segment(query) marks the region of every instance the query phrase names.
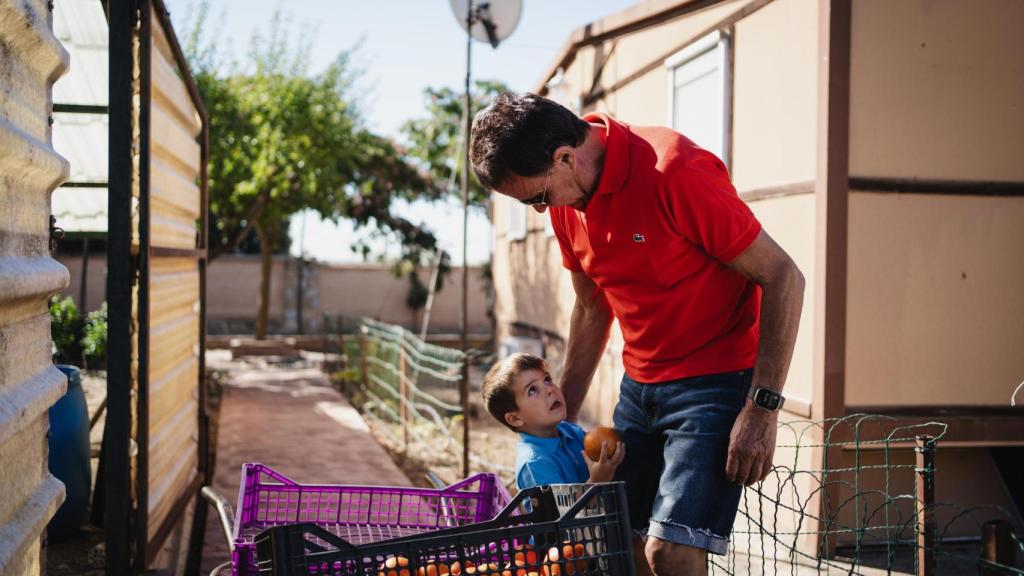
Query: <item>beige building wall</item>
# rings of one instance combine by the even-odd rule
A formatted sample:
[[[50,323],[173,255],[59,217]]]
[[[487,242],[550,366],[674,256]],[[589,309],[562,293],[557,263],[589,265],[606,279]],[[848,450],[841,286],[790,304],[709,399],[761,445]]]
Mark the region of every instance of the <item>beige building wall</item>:
[[[367,317],[390,323],[411,327],[418,333],[422,314],[415,314],[404,304],[411,284],[406,277],[395,277],[390,268],[376,265],[320,265],[318,273],[319,311],[331,314],[342,314],[349,317]],[[459,329],[462,297],[461,268],[454,268],[446,279],[442,290],[435,294],[430,320],[431,331],[441,330],[453,333]],[[469,288],[468,295],[469,333],[489,334],[490,324],[487,313],[488,303],[486,284],[480,267],[470,267],[468,271]],[[429,284],[430,270],[424,268],[417,271],[423,285]]]
[[[214,320],[226,318],[255,318],[258,305],[261,269],[259,256],[220,256],[209,263],[207,274],[207,308],[206,312],[208,320]],[[285,257],[275,257],[272,264],[270,304],[268,316],[271,321],[281,321],[283,317],[285,283]]]
[[[818,3],[805,0],[777,0],[735,24],[734,40],[733,137],[731,170],[734,186],[741,192],[776,185],[813,180],[816,172],[817,137],[817,113]],[[811,217],[802,221],[804,226],[813,226],[813,209]]]
[[[865,191],[851,193],[849,220],[847,403],[853,405],[1008,405],[1011,393],[1021,378],[1020,348],[1024,347],[1024,271],[1016,262],[1019,247],[1024,245],[1024,198],[943,194],[905,194]],[[853,4],[850,176],[955,181],[1024,181],[1024,112],[1024,76],[1020,68],[1024,42],[1018,23],[1024,22],[1024,4],[1010,0],[981,2],[909,0],[897,3],[867,0]]]
[[[1021,351],[1024,347],[1024,266],[1020,266],[1019,248],[1024,246],[1024,198],[880,193],[851,194],[848,295],[846,396],[848,405],[977,405],[1008,406],[1011,394],[1022,377]]]
[[[660,62],[675,53],[681,44],[698,35],[720,20],[750,2],[743,0],[728,1],[672,21],[613,39],[597,46],[586,47],[579,52],[576,59],[565,72],[571,94],[585,95],[590,93],[592,87],[608,90],[652,62]],[[664,65],[660,65],[596,102],[592,109],[610,114],[618,119],[637,125],[665,125],[668,120],[668,82]],[[600,79],[595,83],[594,73],[599,65],[603,65]]]
[[[309,288],[304,316],[307,321],[318,322],[324,312],[354,318],[364,316],[419,329],[422,311],[414,315],[404,304],[410,285],[407,277],[396,278],[388,266],[375,264],[333,265],[320,263],[310,271],[314,285]],[[207,280],[207,318],[212,322],[231,320],[255,320],[259,294],[260,266],[259,256],[224,255],[213,260],[209,266]],[[282,256],[274,258],[271,281],[270,321],[279,325],[293,320],[294,308],[295,261]],[[452,332],[459,330],[461,310],[461,268],[454,268],[445,282],[443,290],[436,294],[431,315],[431,329]],[[485,334],[490,332],[489,305],[487,286],[480,267],[471,267],[469,271],[469,303],[470,333]],[[106,295],[106,254],[92,254],[89,261],[87,297],[88,310],[98,309]],[[58,260],[70,270],[71,282],[61,293],[72,297],[77,305],[80,296],[81,256],[63,255]],[[429,282],[430,270],[423,268],[417,271],[424,286]]]
[[[1024,17],[1024,4],[1016,0],[947,0],[939,2],[931,0],[861,0],[853,1],[850,118],[850,170],[851,176],[994,181],[1023,181],[1024,117],[1019,108],[1024,98],[1024,77],[1020,68],[1024,52],[1024,37],[1020,30]]]

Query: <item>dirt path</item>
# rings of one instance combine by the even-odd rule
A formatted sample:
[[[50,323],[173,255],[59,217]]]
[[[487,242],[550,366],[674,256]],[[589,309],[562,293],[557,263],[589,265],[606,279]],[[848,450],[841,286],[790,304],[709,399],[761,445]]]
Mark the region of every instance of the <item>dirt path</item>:
[[[244,363],[209,357],[208,362],[228,371],[221,402],[214,487],[234,504],[237,498],[242,462],[258,462],[269,466],[300,483],[411,485],[409,480],[372,436],[364,420],[328,382],[318,370],[292,367],[276,367],[262,362]],[[216,515],[212,510],[207,523],[203,560],[204,574],[230,557]]]

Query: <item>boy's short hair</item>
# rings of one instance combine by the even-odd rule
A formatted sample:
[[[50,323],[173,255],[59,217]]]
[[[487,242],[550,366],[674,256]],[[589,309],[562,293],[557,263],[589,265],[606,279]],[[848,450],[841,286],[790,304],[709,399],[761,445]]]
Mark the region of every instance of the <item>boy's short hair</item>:
[[[516,353],[493,365],[485,376],[482,388],[482,396],[484,405],[490,414],[501,423],[512,430],[518,431],[505,420],[506,414],[518,410],[515,393],[512,387],[516,377],[528,370],[537,369],[550,372],[548,365],[544,359],[530,354]]]

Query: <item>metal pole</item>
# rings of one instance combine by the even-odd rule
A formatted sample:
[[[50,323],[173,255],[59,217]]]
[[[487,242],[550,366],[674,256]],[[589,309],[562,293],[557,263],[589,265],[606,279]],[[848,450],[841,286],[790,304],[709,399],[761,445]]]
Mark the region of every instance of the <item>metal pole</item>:
[[[80,276],[80,291],[78,307],[80,316],[83,322],[83,327],[85,318],[88,312],[87,301],[88,270],[89,250],[89,236],[83,237],[82,264],[82,268]],[[87,356],[84,347],[80,347],[80,359],[82,367],[88,368]]]
[[[360,327],[359,340],[360,359],[359,357],[361,382],[364,390],[368,388],[369,379],[368,376],[368,369],[367,356],[368,352],[367,337],[367,332],[365,327]]]
[[[296,313],[297,331],[300,335],[305,333],[303,313],[304,311],[304,295],[305,291],[304,286],[305,251],[306,225],[308,211],[303,211],[302,216],[302,224],[300,240],[300,255],[298,260],[297,281],[297,292]]]
[[[89,249],[89,237],[85,236],[83,239],[82,264],[82,268],[80,277],[81,281],[79,304],[79,309],[83,314],[88,312],[87,303],[88,271]]]
[[[400,391],[399,410],[403,436],[403,449],[407,451],[409,443],[408,412],[409,393],[406,374],[406,354],[401,342],[399,343],[398,368],[399,389]]]
[[[109,40],[109,114],[107,287],[109,344],[108,349],[107,394],[108,404],[101,456],[102,469],[98,472],[96,501],[102,504],[101,518],[105,529],[105,575],[118,576],[132,573],[132,531],[130,434],[132,426],[131,358],[132,354],[131,327],[133,257],[131,253],[131,211],[133,168],[133,31],[137,18],[135,2],[112,2],[108,4]],[[95,520],[98,512],[94,507],[93,514]]]
[[[468,353],[468,216],[469,194],[470,135],[472,118],[471,109],[471,57],[472,49],[473,1],[471,0],[467,4],[466,68],[464,113],[465,117],[464,159],[461,184],[463,205],[463,253],[462,274],[461,347],[464,353]],[[468,357],[464,357],[460,387],[460,394],[463,416],[463,477],[467,477],[469,473],[469,370]]]
[[[935,444],[934,438],[930,436],[917,436],[915,449],[916,459],[916,466],[915,471],[917,475],[916,490],[917,542],[917,566],[916,575],[921,576],[933,576],[935,572],[935,563],[934,480],[934,466]]]
[[[1012,535],[1013,527],[1010,523],[1004,520],[992,520],[984,523],[982,529],[982,552],[981,573],[987,575],[1005,574],[1009,572],[1000,568],[1013,566],[1015,562],[1015,553]]]
[[[428,289],[428,296],[421,325],[420,336],[420,340],[425,342],[430,320],[433,302],[435,294],[439,270],[444,254],[444,250],[438,250],[435,259],[434,265],[431,274]]]
[[[304,256],[300,256],[298,260],[296,291],[296,315],[297,333],[301,335],[305,332],[304,328],[303,313],[304,287],[304,280],[303,276],[305,267]]]

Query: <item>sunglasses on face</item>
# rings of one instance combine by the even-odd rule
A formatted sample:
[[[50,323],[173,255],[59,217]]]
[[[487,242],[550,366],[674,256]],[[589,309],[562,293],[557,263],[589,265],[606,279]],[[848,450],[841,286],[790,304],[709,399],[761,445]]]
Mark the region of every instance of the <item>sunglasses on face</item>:
[[[521,204],[529,206],[541,204],[547,204],[547,200],[548,188],[547,184],[548,176],[550,173],[550,169],[545,175],[543,189],[538,193],[526,199],[522,199],[518,200]]]

